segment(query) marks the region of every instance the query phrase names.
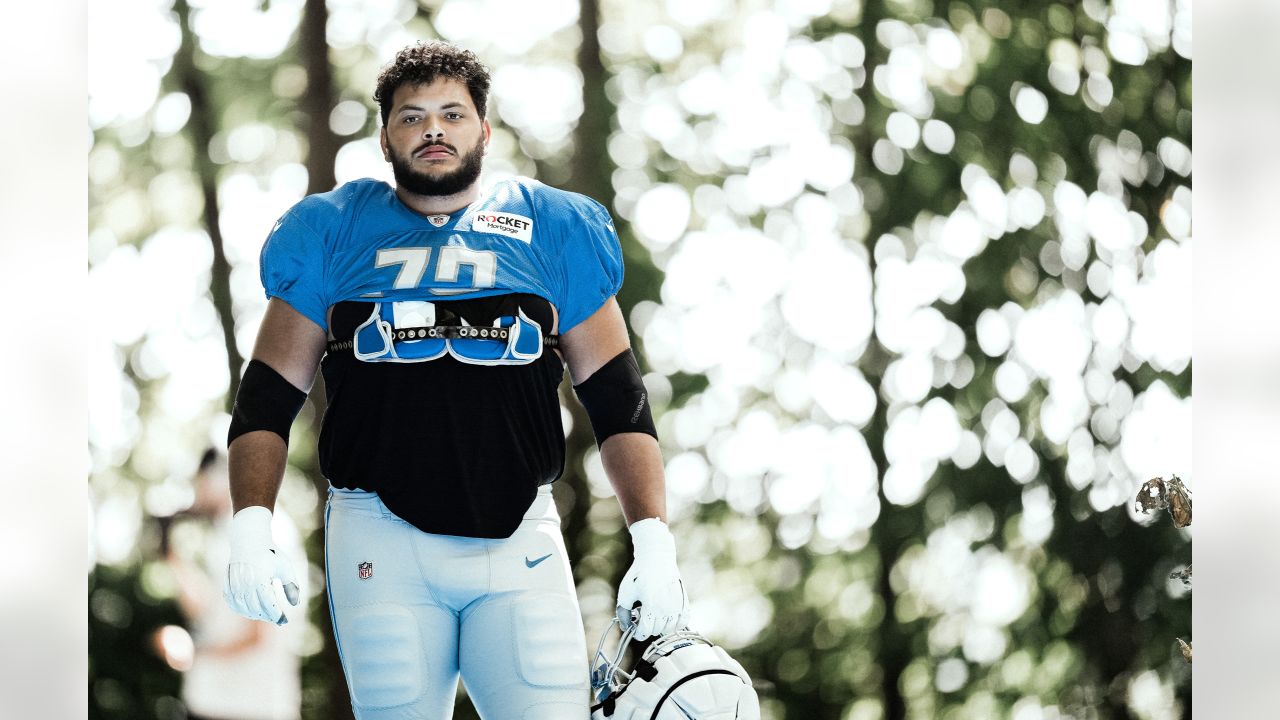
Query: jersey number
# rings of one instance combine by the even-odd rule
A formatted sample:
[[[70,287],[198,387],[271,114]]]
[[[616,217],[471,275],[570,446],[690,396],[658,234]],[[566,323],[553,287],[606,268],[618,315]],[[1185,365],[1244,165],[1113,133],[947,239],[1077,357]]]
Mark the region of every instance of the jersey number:
[[[457,245],[440,247],[434,273],[435,282],[456,284],[450,288],[432,287],[428,290],[435,295],[452,295],[495,286],[496,281],[497,255],[490,251],[480,251]],[[418,287],[428,267],[431,257],[432,247],[403,247],[378,250],[374,266],[378,268],[401,265],[393,286],[396,289],[412,289]],[[459,281],[460,271],[463,265],[471,267],[471,283],[466,286],[455,286]]]

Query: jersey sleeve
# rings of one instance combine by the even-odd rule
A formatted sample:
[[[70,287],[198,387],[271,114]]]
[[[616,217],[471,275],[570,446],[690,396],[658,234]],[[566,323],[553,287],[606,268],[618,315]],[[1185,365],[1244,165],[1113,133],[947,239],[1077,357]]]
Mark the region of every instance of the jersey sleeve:
[[[326,315],[329,303],[324,292],[324,247],[321,237],[291,210],[282,217],[268,237],[262,249],[260,259],[260,275],[267,298],[279,298],[327,331]]]
[[[620,242],[613,222],[607,210],[596,201],[583,198],[588,201],[578,208],[576,221],[564,227],[563,249],[561,259],[565,278],[562,297],[559,304],[559,333],[565,333],[597,311],[608,299],[617,293],[623,283],[624,267]]]

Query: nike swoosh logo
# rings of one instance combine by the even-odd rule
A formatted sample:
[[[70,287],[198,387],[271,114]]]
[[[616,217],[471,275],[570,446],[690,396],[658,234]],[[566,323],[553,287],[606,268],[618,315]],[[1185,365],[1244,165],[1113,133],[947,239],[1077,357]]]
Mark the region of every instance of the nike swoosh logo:
[[[534,567],[548,558],[552,556],[550,553],[531,561],[526,555],[525,563],[528,568],[532,568]]]

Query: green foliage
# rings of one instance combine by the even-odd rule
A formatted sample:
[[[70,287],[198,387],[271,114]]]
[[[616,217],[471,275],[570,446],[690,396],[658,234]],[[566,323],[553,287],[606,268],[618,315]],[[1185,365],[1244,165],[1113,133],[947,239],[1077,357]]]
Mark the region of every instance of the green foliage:
[[[1191,396],[1190,357],[1141,344],[1138,330],[1172,294],[1132,295],[1134,286],[1157,284],[1172,253],[1190,246],[1190,184],[1177,155],[1191,146],[1191,64],[1168,29],[1140,38],[1145,60],[1113,42],[1115,8],[1100,0],[1036,4],[998,0],[835,3],[821,16],[783,5],[720,12],[606,0],[599,8],[599,58],[575,55],[572,26],[553,29],[526,54],[509,55],[499,43],[474,47],[495,69],[575,67],[583,79],[585,116],[550,128],[514,111],[517,83],[495,84],[492,162],[591,194],[614,210],[629,270],[619,298],[646,366],[670,385],[659,427],[673,474],[673,519],[694,601],[756,680],[770,718],[982,718],[1056,712],[1067,717],[1165,717],[1190,708],[1190,675],[1173,638],[1190,636],[1190,595],[1167,581],[1168,571],[1189,560],[1190,532],[1136,519],[1126,508],[1142,479],[1128,463],[1138,440],[1176,457],[1149,426],[1129,422],[1141,403]],[[150,128],[155,116],[97,127],[90,156],[91,258],[98,266],[127,246],[144,249],[163,228],[199,228],[201,204],[191,169],[193,153],[208,153],[223,183],[251,181],[263,193],[306,159],[309,118],[297,105],[308,77],[293,45],[275,59],[199,55],[220,129],[209,148],[193,148],[183,133]],[[94,717],[162,717],[177,678],[151,654],[145,636],[173,610],[138,593],[137,562],[124,568],[98,567],[91,582],[91,711]],[[559,498],[580,589],[614,586],[628,559],[616,504],[591,477],[595,447],[578,412]],[[164,415],[165,380],[153,357],[165,346],[152,328],[114,349],[144,428],[124,451],[96,446],[96,473],[121,476],[144,490],[164,481],[163,440],[201,436]],[[1052,372],[1015,338],[994,349],[979,327],[998,316],[1011,334],[1030,314],[1064,309],[1055,334],[1079,333],[1085,360]],[[906,420],[934,410],[953,415],[956,431],[977,447],[924,461],[918,493],[897,490]],[[806,330],[794,297],[818,283],[789,264],[817,247],[869,276],[865,294],[855,276],[835,280],[822,334]],[[368,93],[382,52],[372,34],[330,49],[339,98],[371,105],[358,141],[377,128]],[[315,654],[304,662],[305,717],[320,719],[347,701],[332,658]],[[935,292],[903,313],[894,305],[930,289],[901,273],[931,264],[956,270],[959,292]],[[968,221],[981,227],[996,196],[1016,221],[980,229],[968,254],[938,239]],[[830,145],[828,155],[799,169],[800,184],[766,164],[817,138]],[[1152,670],[1173,699],[1159,711],[1135,710],[1131,681]],[[925,325],[959,333],[953,352],[904,342],[902,327]],[[848,530],[826,513],[861,492],[874,517]],[[230,133],[253,124],[271,139],[252,157],[230,153]],[[836,405],[835,389],[814,381],[835,378],[869,396],[865,417]],[[451,3],[414,4],[407,25],[431,34]],[[808,432],[829,440],[817,465],[787,465],[810,446],[787,444]],[[875,321],[863,338],[844,347],[828,340],[863,316]],[[709,363],[699,358],[697,340],[714,332],[729,350]],[[233,282],[237,311],[251,319],[257,287]],[[837,162],[841,149],[853,156],[848,177],[825,177],[812,166]],[[922,357],[928,378],[922,392],[908,392],[901,377]],[[824,489],[803,508],[787,505],[806,476]],[[312,448],[294,446],[293,465],[317,478]],[[688,204],[643,205],[647,193],[665,188]],[[1140,238],[1117,241],[1107,218],[1121,218]],[[1109,314],[1123,321],[1115,339],[1094,330]],[[851,463],[865,456],[875,469],[869,486]],[[253,279],[252,253],[243,254],[234,271]],[[733,275],[762,256],[769,272]],[[754,357],[756,366],[733,365],[734,353]],[[673,238],[663,224],[688,215]],[[699,242],[732,241],[698,255]],[[751,293],[782,275],[766,298]],[[312,624],[328,626],[321,602]],[[321,557],[318,531],[308,552]]]
[[[180,676],[163,661],[156,649],[154,635],[165,625],[181,625],[181,614],[173,600],[158,599],[146,587],[143,568],[139,563],[121,567],[98,565],[89,576],[88,656],[89,660],[89,717],[93,720],[177,720],[186,716],[179,697]]]

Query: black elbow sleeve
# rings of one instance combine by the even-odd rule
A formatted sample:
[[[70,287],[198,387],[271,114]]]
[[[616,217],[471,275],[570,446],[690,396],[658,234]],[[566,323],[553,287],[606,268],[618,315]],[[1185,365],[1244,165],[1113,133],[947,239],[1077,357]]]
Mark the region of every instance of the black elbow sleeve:
[[[652,417],[649,400],[644,386],[637,361],[632,351],[629,348],[612,359],[580,384],[573,388],[589,416],[598,446],[612,435],[629,432],[639,432],[658,438]]]
[[[235,398],[227,441],[228,447],[239,435],[258,430],[265,430],[276,433],[287,443],[291,426],[306,400],[307,394],[294,386],[268,365],[258,360],[250,360],[240,384]]]

